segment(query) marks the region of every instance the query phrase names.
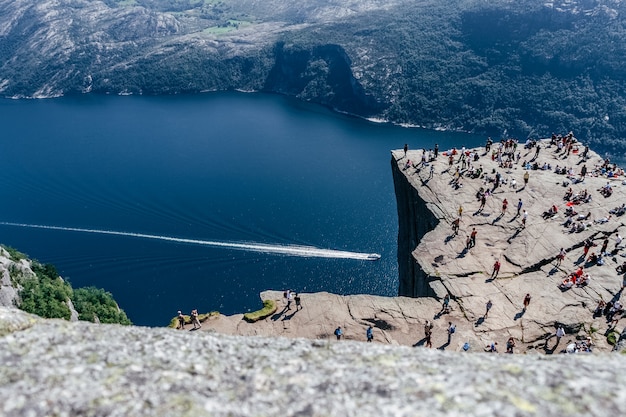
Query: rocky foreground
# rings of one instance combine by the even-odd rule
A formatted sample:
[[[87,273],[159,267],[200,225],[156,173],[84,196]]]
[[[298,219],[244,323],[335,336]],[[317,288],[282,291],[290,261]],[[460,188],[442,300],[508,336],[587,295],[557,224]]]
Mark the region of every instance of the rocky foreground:
[[[515,340],[515,353],[558,353],[577,341],[591,341],[593,351],[609,351],[614,348],[607,339],[618,339],[626,320],[610,323],[605,316],[592,314],[599,303],[620,301],[623,275],[615,270],[626,260],[626,251],[615,239],[626,234],[622,216],[609,211],[626,202],[626,187],[623,174],[610,179],[599,171],[604,159],[591,151],[582,159],[583,146],[576,152],[565,153],[543,141],[536,161],[540,167],[548,163],[552,169],[526,170],[524,164],[535,157],[536,148],[529,149],[519,146],[520,160],[508,168],[503,168],[482,149],[466,151],[478,153],[478,160],[471,163],[475,169],[482,168],[483,176],[473,179],[456,154],[450,167],[448,156],[441,152],[436,160],[421,166],[423,150],[393,151],[392,160],[400,218],[399,247],[400,293],[422,298],[388,298],[362,295],[345,297],[324,293],[302,295],[304,307],[301,311],[286,310],[282,292],[264,292],[260,298],[276,300],[279,310],[266,319],[255,323],[243,322],[242,315],[214,317],[203,325],[203,329],[213,329],[229,334],[320,338],[332,338],[334,329],[342,325],[346,339],[365,340],[366,327],[373,325],[376,342],[412,346],[423,346],[425,320],[433,322],[432,347],[460,352],[467,341],[473,350],[481,351],[495,341],[502,352],[509,337]],[[582,266],[590,276],[589,284],[562,290],[558,287],[567,276]],[[605,239],[609,239],[603,266],[588,262],[583,253],[585,238],[595,243],[588,254],[599,253]],[[563,197],[571,186],[573,195],[588,190],[591,200],[580,204],[569,203]],[[481,188],[492,190],[496,172],[501,176],[500,185],[487,197],[483,210],[477,195]],[[570,218],[576,223],[584,223],[584,230],[573,232],[563,225]],[[463,209],[458,233],[454,234],[451,227],[461,205]],[[475,246],[468,250],[465,241],[474,228],[477,232]],[[442,299],[450,295],[450,313],[441,313]],[[448,342],[447,330],[450,321],[457,326],[457,331]],[[608,183],[612,186],[612,195],[605,198],[599,190]],[[574,171],[572,176],[555,173],[556,165]],[[567,335],[556,344],[555,330],[561,326]],[[558,207],[557,215],[542,217],[553,204]],[[556,257],[562,247],[567,253],[559,266]],[[499,275],[492,277],[495,260],[501,263]],[[530,306],[524,311],[523,301],[526,294],[531,294]],[[454,187],[457,166],[462,187]],[[578,214],[572,217],[564,213],[571,206]],[[588,169],[583,181],[579,175],[583,165]],[[502,203],[505,198],[510,204],[502,215]],[[486,304],[491,300],[493,306],[485,318]],[[524,209],[528,213],[526,225],[522,224]],[[518,216],[517,209],[519,199],[524,203]],[[524,173],[529,173],[528,183],[524,186]],[[589,217],[579,221],[578,215]]]
[[[0,307],[0,414],[8,416],[258,416],[536,416],[604,416],[626,414],[626,391],[620,389],[626,382],[623,355],[562,355],[550,357],[519,355],[456,354],[427,349],[416,349],[346,341],[230,336],[207,333],[41,319],[15,309]]]

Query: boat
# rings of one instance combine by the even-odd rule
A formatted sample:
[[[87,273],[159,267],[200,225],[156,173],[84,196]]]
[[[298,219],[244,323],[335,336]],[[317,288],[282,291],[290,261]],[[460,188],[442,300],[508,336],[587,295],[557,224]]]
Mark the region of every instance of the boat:
[[[367,255],[367,260],[372,261],[376,261],[380,259],[381,257],[381,255],[380,254],[372,253]]]

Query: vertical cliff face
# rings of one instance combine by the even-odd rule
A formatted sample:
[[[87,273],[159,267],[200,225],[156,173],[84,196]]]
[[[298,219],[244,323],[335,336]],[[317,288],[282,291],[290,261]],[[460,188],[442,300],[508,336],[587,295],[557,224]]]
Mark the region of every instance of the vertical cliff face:
[[[405,162],[403,159],[398,160],[392,155],[391,163],[396,197],[399,223],[398,234],[399,295],[413,297],[434,295],[429,285],[429,275],[425,273],[412,255],[420,240],[425,234],[436,227],[439,221],[427,207],[426,203],[418,194],[416,188],[411,185],[401,169]]]
[[[363,116],[370,116],[378,113],[384,107],[368,94],[352,72],[352,63],[346,51],[341,46],[330,44],[322,45],[311,48],[289,45],[280,42],[274,47],[275,62],[267,77],[263,90],[288,95],[292,95],[304,100],[313,101],[346,112]]]

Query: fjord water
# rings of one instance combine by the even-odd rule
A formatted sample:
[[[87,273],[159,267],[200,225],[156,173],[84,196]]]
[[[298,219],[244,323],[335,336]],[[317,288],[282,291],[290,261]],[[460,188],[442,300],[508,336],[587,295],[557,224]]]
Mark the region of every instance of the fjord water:
[[[44,100],[1,100],[0,222],[53,226],[54,230],[0,224],[0,242],[16,248],[43,263],[52,263],[75,287],[93,285],[110,291],[135,324],[164,325],[180,310],[220,311],[225,314],[255,310],[261,305],[257,294],[266,289],[292,289],[305,292],[326,291],[342,294],[366,293],[392,296],[397,294],[397,218],[389,152],[407,143],[413,148],[473,146],[483,139],[472,136],[377,124],[331,112],[327,109],[278,96],[236,93],[213,93],[190,96],[154,97],[83,96]],[[194,244],[191,240],[279,245],[304,245],[318,248],[381,254],[380,261],[293,256]],[[117,234],[88,233],[64,228],[125,232],[181,239],[162,240]]]

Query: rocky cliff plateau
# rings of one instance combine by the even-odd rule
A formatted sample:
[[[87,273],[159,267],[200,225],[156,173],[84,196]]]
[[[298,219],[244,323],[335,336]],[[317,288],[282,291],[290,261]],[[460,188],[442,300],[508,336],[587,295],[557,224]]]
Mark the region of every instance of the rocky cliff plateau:
[[[440,153],[438,158],[422,167],[420,162],[424,150],[392,151],[392,167],[396,189],[399,222],[398,255],[400,279],[399,298],[390,298],[361,295],[344,297],[330,294],[302,294],[304,309],[287,311],[282,293],[269,291],[261,294],[261,298],[275,300],[280,309],[265,320],[250,324],[242,320],[242,315],[213,317],[202,327],[232,334],[321,338],[331,337],[334,329],[341,324],[348,339],[365,340],[366,326],[373,325],[376,342],[414,346],[424,346],[424,321],[433,321],[433,347],[460,352],[465,342],[479,351],[495,340],[502,348],[511,336],[516,342],[515,352],[553,353],[563,351],[571,343],[589,338],[597,351],[610,351],[613,347],[607,341],[608,334],[618,339],[625,321],[612,325],[602,316],[593,316],[599,301],[612,302],[621,299],[624,274],[615,269],[626,261],[623,244],[616,245],[615,238],[626,234],[623,217],[608,211],[626,202],[626,184],[624,175],[609,179],[605,175],[591,173],[599,170],[604,160],[591,150],[584,161],[578,152],[567,155],[543,140],[536,162],[540,165],[551,164],[551,170],[525,170],[523,162],[534,158],[536,148],[519,150],[521,160],[510,168],[500,168],[497,160],[482,149],[466,150],[478,154],[472,165],[486,173],[480,178],[469,178],[457,154],[451,166],[447,156]],[[574,194],[587,190],[591,197],[589,202],[572,206],[580,216],[587,216],[585,230],[573,233],[565,226],[567,202],[562,198],[570,186]],[[589,284],[562,291],[559,287],[563,280],[582,265],[591,277]],[[583,253],[583,243],[587,238],[595,243],[588,253],[599,253],[605,239],[609,239],[607,251],[613,254],[604,258],[603,266],[589,263]],[[496,172],[500,174],[503,182],[487,199],[483,211],[476,196],[480,188],[491,190]],[[466,238],[475,227],[477,233],[476,246],[466,251]],[[457,218],[460,205],[464,207],[458,234],[452,233],[451,224]],[[516,215],[519,198],[528,214],[526,226],[522,227],[522,215]],[[557,165],[575,170],[576,174],[570,177],[553,172]],[[457,166],[460,170],[462,187],[456,188],[451,185]],[[441,313],[441,302],[447,294],[451,299],[449,313]],[[554,335],[560,325],[568,336],[557,345]],[[457,325],[457,333],[448,341],[446,330],[450,321]],[[559,209],[557,215],[546,218],[541,217],[554,203]],[[599,191],[609,182],[614,192],[605,198]],[[558,266],[555,258],[562,247],[566,252],[566,258]],[[497,259],[501,264],[499,274],[492,279],[493,265]],[[579,172],[584,164],[590,173],[581,182]],[[502,199],[510,201],[506,213],[501,215]],[[526,294],[532,295],[530,305],[524,310],[523,301]],[[490,299],[493,307],[485,319],[486,304]],[[524,187],[524,175],[529,172],[529,183]]]

